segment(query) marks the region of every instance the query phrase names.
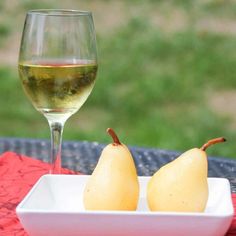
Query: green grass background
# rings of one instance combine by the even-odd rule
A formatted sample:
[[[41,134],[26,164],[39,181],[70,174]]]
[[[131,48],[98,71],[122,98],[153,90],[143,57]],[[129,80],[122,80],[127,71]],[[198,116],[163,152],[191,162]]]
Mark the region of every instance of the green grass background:
[[[113,127],[123,142],[129,145],[155,147],[166,149],[183,151],[195,147],[199,147],[210,138],[221,136],[227,137],[227,143],[218,145],[209,149],[208,153],[212,155],[235,158],[236,124],[236,112],[229,113],[213,109],[209,101],[229,91],[236,91],[236,32],[230,33],[198,27],[199,21],[206,18],[226,22],[235,22],[236,1],[230,1],[150,1],[109,1],[104,0],[92,1],[38,1],[20,0],[11,6],[5,1],[1,1],[0,6],[1,19],[0,24],[0,50],[8,45],[9,38],[16,33],[21,33],[26,10],[40,8],[70,8],[92,10],[94,14],[94,20],[97,27],[97,37],[99,60],[99,68],[96,85],[91,95],[80,111],[70,118],[65,125],[64,140],[86,140],[106,143],[111,142],[105,131],[107,127]],[[0,136],[6,137],[49,138],[49,129],[45,118],[34,109],[23,93],[17,71],[17,65],[10,65],[1,62],[0,69],[0,76],[1,80],[0,89]],[[177,11],[184,19],[184,27],[175,29],[175,23],[170,21]],[[160,28],[153,22],[160,12],[165,18]],[[115,18],[114,28],[106,25],[106,14]],[[120,7],[122,15],[116,14]]]

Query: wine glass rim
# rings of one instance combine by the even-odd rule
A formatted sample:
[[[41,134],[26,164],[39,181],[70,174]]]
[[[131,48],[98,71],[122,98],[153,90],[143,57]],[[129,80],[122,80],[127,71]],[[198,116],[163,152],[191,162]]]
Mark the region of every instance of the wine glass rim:
[[[30,10],[26,13],[29,14],[33,14],[51,16],[77,16],[90,15],[92,14],[91,11],[78,10],[66,9],[33,9],[35,10]]]

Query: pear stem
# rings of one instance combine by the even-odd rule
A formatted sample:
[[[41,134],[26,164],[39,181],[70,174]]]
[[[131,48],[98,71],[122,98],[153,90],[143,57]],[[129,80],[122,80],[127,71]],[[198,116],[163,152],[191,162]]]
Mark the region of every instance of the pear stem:
[[[225,142],[227,140],[225,138],[221,137],[213,139],[210,140],[206,143],[200,148],[203,152],[204,151],[210,146],[217,143]]]
[[[112,128],[108,128],[107,131],[107,132],[112,138],[114,143],[112,144],[117,145],[121,145],[121,143],[118,137],[115,132]]]

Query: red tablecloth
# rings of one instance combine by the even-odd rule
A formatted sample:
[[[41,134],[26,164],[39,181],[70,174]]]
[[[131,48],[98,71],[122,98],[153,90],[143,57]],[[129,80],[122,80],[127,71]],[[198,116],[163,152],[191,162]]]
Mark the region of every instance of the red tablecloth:
[[[22,227],[15,213],[15,209],[18,204],[28,192],[31,188],[41,176],[48,173],[49,169],[49,164],[43,162],[32,158],[21,155],[11,152],[6,152],[0,156],[0,235],[9,236],[17,235],[18,236],[26,236],[27,234]],[[236,217],[235,215],[230,228],[226,236],[236,236]],[[66,169],[62,169],[62,174],[77,174],[70,170]],[[232,197],[234,205],[236,211],[236,193]]]

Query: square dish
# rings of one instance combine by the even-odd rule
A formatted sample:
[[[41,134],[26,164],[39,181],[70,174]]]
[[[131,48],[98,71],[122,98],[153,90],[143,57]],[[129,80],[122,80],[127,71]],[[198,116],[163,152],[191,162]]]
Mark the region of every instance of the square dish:
[[[231,198],[230,185],[228,179],[218,178],[208,178],[209,192],[209,197],[206,209],[204,213],[187,213],[165,212],[150,212],[146,202],[146,187],[150,177],[139,177],[140,189],[140,197],[137,211],[88,211],[84,210],[82,199],[84,187],[89,176],[83,175],[44,175],[38,181],[22,201],[16,208],[16,212],[23,226],[28,233],[33,236],[76,236],[80,235],[84,236],[89,235],[103,236],[108,235],[126,235],[133,236],[146,235],[150,236],[155,235],[171,236],[175,235],[188,236],[223,236],[229,227],[234,213]]]

